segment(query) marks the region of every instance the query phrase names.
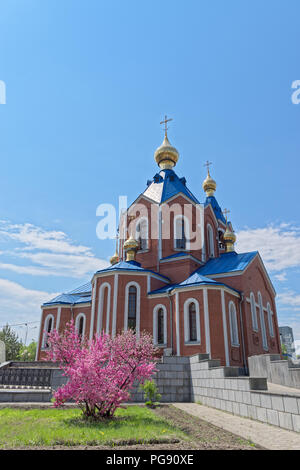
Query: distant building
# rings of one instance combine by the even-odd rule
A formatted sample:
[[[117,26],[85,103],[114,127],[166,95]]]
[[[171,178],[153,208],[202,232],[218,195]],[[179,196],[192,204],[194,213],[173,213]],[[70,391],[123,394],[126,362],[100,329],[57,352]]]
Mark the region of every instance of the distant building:
[[[281,340],[281,343],[286,347],[287,353],[287,354],[291,356],[295,353],[295,349],[293,331],[291,327],[287,326],[281,326],[283,327],[279,327],[279,331]]]

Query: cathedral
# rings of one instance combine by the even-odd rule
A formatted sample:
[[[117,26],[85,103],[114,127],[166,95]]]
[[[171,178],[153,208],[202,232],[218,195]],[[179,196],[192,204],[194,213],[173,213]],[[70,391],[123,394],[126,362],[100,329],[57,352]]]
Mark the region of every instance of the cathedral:
[[[97,333],[103,332],[113,335],[129,328],[133,328],[138,336],[143,330],[152,334],[154,343],[164,355],[189,356],[204,352],[214,359],[220,359],[221,365],[236,366],[247,371],[247,360],[249,356],[261,354],[280,354],[280,341],[275,301],[275,291],[258,251],[237,254],[234,247],[236,238],[231,222],[227,220],[229,211],[221,209],[215,196],[216,183],[210,174],[209,163],[207,161],[207,176],[203,182],[204,202],[200,202],[188,189],[185,178],[177,175],[174,170],[179,158],[179,151],[169,143],[165,118],[165,135],[162,145],[154,152],[154,158],[160,170],[147,183],[147,187],[120,217],[116,252],[111,258],[111,265],[94,273],[91,281],[42,305],[42,311],[37,356],[38,361],[44,357],[47,346],[46,333],[54,329],[61,332],[72,318],[82,338],[90,339]]]

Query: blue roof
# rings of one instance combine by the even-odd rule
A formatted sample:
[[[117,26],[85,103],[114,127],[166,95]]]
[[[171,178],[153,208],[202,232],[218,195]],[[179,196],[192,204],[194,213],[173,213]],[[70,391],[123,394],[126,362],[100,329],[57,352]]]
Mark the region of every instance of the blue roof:
[[[163,278],[168,282],[171,280],[167,277],[154,271],[147,269],[141,267],[139,263],[133,261],[129,262],[123,261],[121,261],[107,268],[97,271],[97,273],[119,271],[125,270],[128,271],[128,270],[141,272],[145,272],[145,273],[149,272],[154,274]]]
[[[67,293],[70,294],[80,294],[87,293],[85,294],[91,293],[92,289],[91,283],[89,282]]]
[[[226,224],[226,220],[220,207],[215,197],[214,196],[210,196],[208,197],[207,197],[205,202],[204,205],[205,207],[210,204],[211,204],[213,210],[217,219],[217,220],[221,220],[224,224]]]
[[[149,181],[149,184],[143,195],[160,204],[171,198],[179,193],[182,193],[196,203],[200,203],[197,199],[186,186],[185,182],[186,182],[185,178],[179,178],[174,171],[170,169],[162,170],[154,176],[152,181]]]
[[[219,258],[215,258],[211,259],[203,266],[197,269],[197,273],[205,276],[210,275],[239,271],[243,271],[258,253],[258,251],[253,252],[243,253],[239,254],[235,252],[232,252],[221,254]]]
[[[87,296],[87,295],[84,296],[72,294],[60,294],[60,295],[49,301],[44,303],[43,306],[51,305],[56,304],[65,304],[72,305],[82,303],[87,303],[91,302],[91,295]]]
[[[165,293],[169,292],[175,288],[181,288],[193,286],[209,285],[220,286],[224,286],[239,293],[239,291],[226,284],[215,281],[202,275],[200,275],[197,271],[192,274],[185,280],[180,283],[176,284],[171,284],[173,285],[163,287],[150,292],[149,294],[158,294]]]

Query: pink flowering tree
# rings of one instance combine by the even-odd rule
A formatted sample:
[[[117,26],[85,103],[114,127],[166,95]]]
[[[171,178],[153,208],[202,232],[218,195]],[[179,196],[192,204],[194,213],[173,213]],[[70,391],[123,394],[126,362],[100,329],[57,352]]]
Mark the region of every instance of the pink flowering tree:
[[[47,341],[49,347],[47,359],[59,363],[59,367],[63,370],[63,374],[68,377],[68,382],[57,390],[54,395],[55,401],[53,406],[60,407],[67,401],[74,400],[81,408],[86,417],[101,418],[109,418],[113,416],[117,408],[121,406],[124,401],[130,400],[130,392],[134,384],[142,383],[156,372],[155,363],[158,356],[158,350],[154,347],[151,335],[142,332],[139,339],[131,329],[114,337],[104,334],[98,335],[92,340],[83,342],[77,333],[73,322],[70,322],[62,335],[55,330],[48,334]]]

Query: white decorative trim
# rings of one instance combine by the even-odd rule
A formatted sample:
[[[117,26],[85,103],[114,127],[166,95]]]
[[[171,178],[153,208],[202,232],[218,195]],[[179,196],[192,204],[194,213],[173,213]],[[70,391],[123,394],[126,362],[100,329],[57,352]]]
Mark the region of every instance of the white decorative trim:
[[[76,317],[75,324],[75,328],[78,333],[80,319],[83,318],[84,320],[83,325],[82,340],[84,339],[86,324],[86,315],[83,313],[79,313]]]
[[[151,290],[151,278],[149,274],[147,277],[147,292],[148,294]]]
[[[62,309],[61,305],[58,309],[56,321],[56,329],[58,332],[60,323],[61,311],[61,307]]]
[[[177,356],[180,356],[180,336],[179,331],[180,333],[179,324],[179,294],[177,291],[175,294],[175,301],[176,319],[176,342]]]
[[[129,290],[130,286],[135,286],[137,290],[136,309],[136,334],[137,338],[139,338],[140,332],[140,296],[141,298],[140,291],[140,285],[136,282],[132,281],[128,283],[127,284],[125,290],[125,300],[124,321],[124,331],[127,331],[128,327],[128,308],[129,294]]]
[[[201,265],[203,265],[203,262],[199,260],[192,255],[191,255],[188,253],[184,254],[181,255],[183,256],[176,256],[165,259],[160,259],[160,263],[164,263],[181,260],[182,259],[191,259]]]
[[[117,297],[118,291],[118,274],[115,274],[114,281],[114,289],[113,308],[112,329],[112,336],[114,337],[116,334],[116,330],[117,312],[117,307],[118,295]]]
[[[153,341],[155,346],[166,347],[167,345],[167,310],[164,304],[159,304],[154,307],[153,312]],[[162,344],[158,342],[158,312],[162,307],[164,314],[164,340]]]
[[[238,329],[237,316],[236,307],[233,301],[230,301],[228,305],[229,322],[230,326],[230,331],[231,345],[236,347],[240,347]],[[235,335],[237,340],[236,342],[235,340]],[[233,313],[233,317],[232,319],[232,315]]]
[[[257,295],[258,295],[258,300],[260,315],[261,330],[262,340],[264,350],[268,351],[268,346],[266,330],[265,319],[264,315],[263,306],[262,296],[260,292],[260,290]]]
[[[273,315],[273,310],[272,312],[270,304],[268,301],[267,305],[268,323],[269,327],[269,331],[270,337],[274,338],[275,336],[274,330]]]
[[[214,258],[215,256],[215,245],[214,241],[213,230],[212,226],[208,223],[206,227],[207,229],[208,248],[208,257],[210,258]]]
[[[93,293],[92,298],[92,306],[91,317],[90,334],[90,339],[92,339],[93,335],[94,321],[95,311],[95,307],[96,289],[96,285],[97,285],[96,281],[95,282],[92,286]]]
[[[200,318],[199,305],[199,301],[194,298],[188,298],[184,303],[184,340],[186,345],[201,344]],[[189,320],[189,305],[192,303],[196,304],[195,305],[196,311],[196,329],[197,339],[193,341],[192,342],[189,338],[190,329]]]
[[[43,337],[41,349],[46,349],[45,342],[46,344],[46,331],[48,328],[48,323],[50,320],[51,318],[52,322],[51,329],[50,331],[52,332],[54,328],[54,320],[55,322],[54,315],[52,314],[48,314],[45,319],[44,322]]]
[[[222,316],[223,326],[224,344],[225,352],[225,356],[226,366],[229,366],[230,364],[229,355],[228,340],[227,323],[226,316],[225,297],[224,290],[222,290],[221,293]]]
[[[257,309],[258,305],[256,304],[255,297],[253,292],[250,293],[250,297],[249,299],[251,311],[252,323],[252,327],[253,331],[258,332],[258,328],[257,313]]]
[[[210,334],[209,316],[208,301],[208,295],[207,288],[203,288],[203,295],[204,309],[205,329],[206,349],[206,353],[209,354],[209,358],[211,358],[211,353]]]

